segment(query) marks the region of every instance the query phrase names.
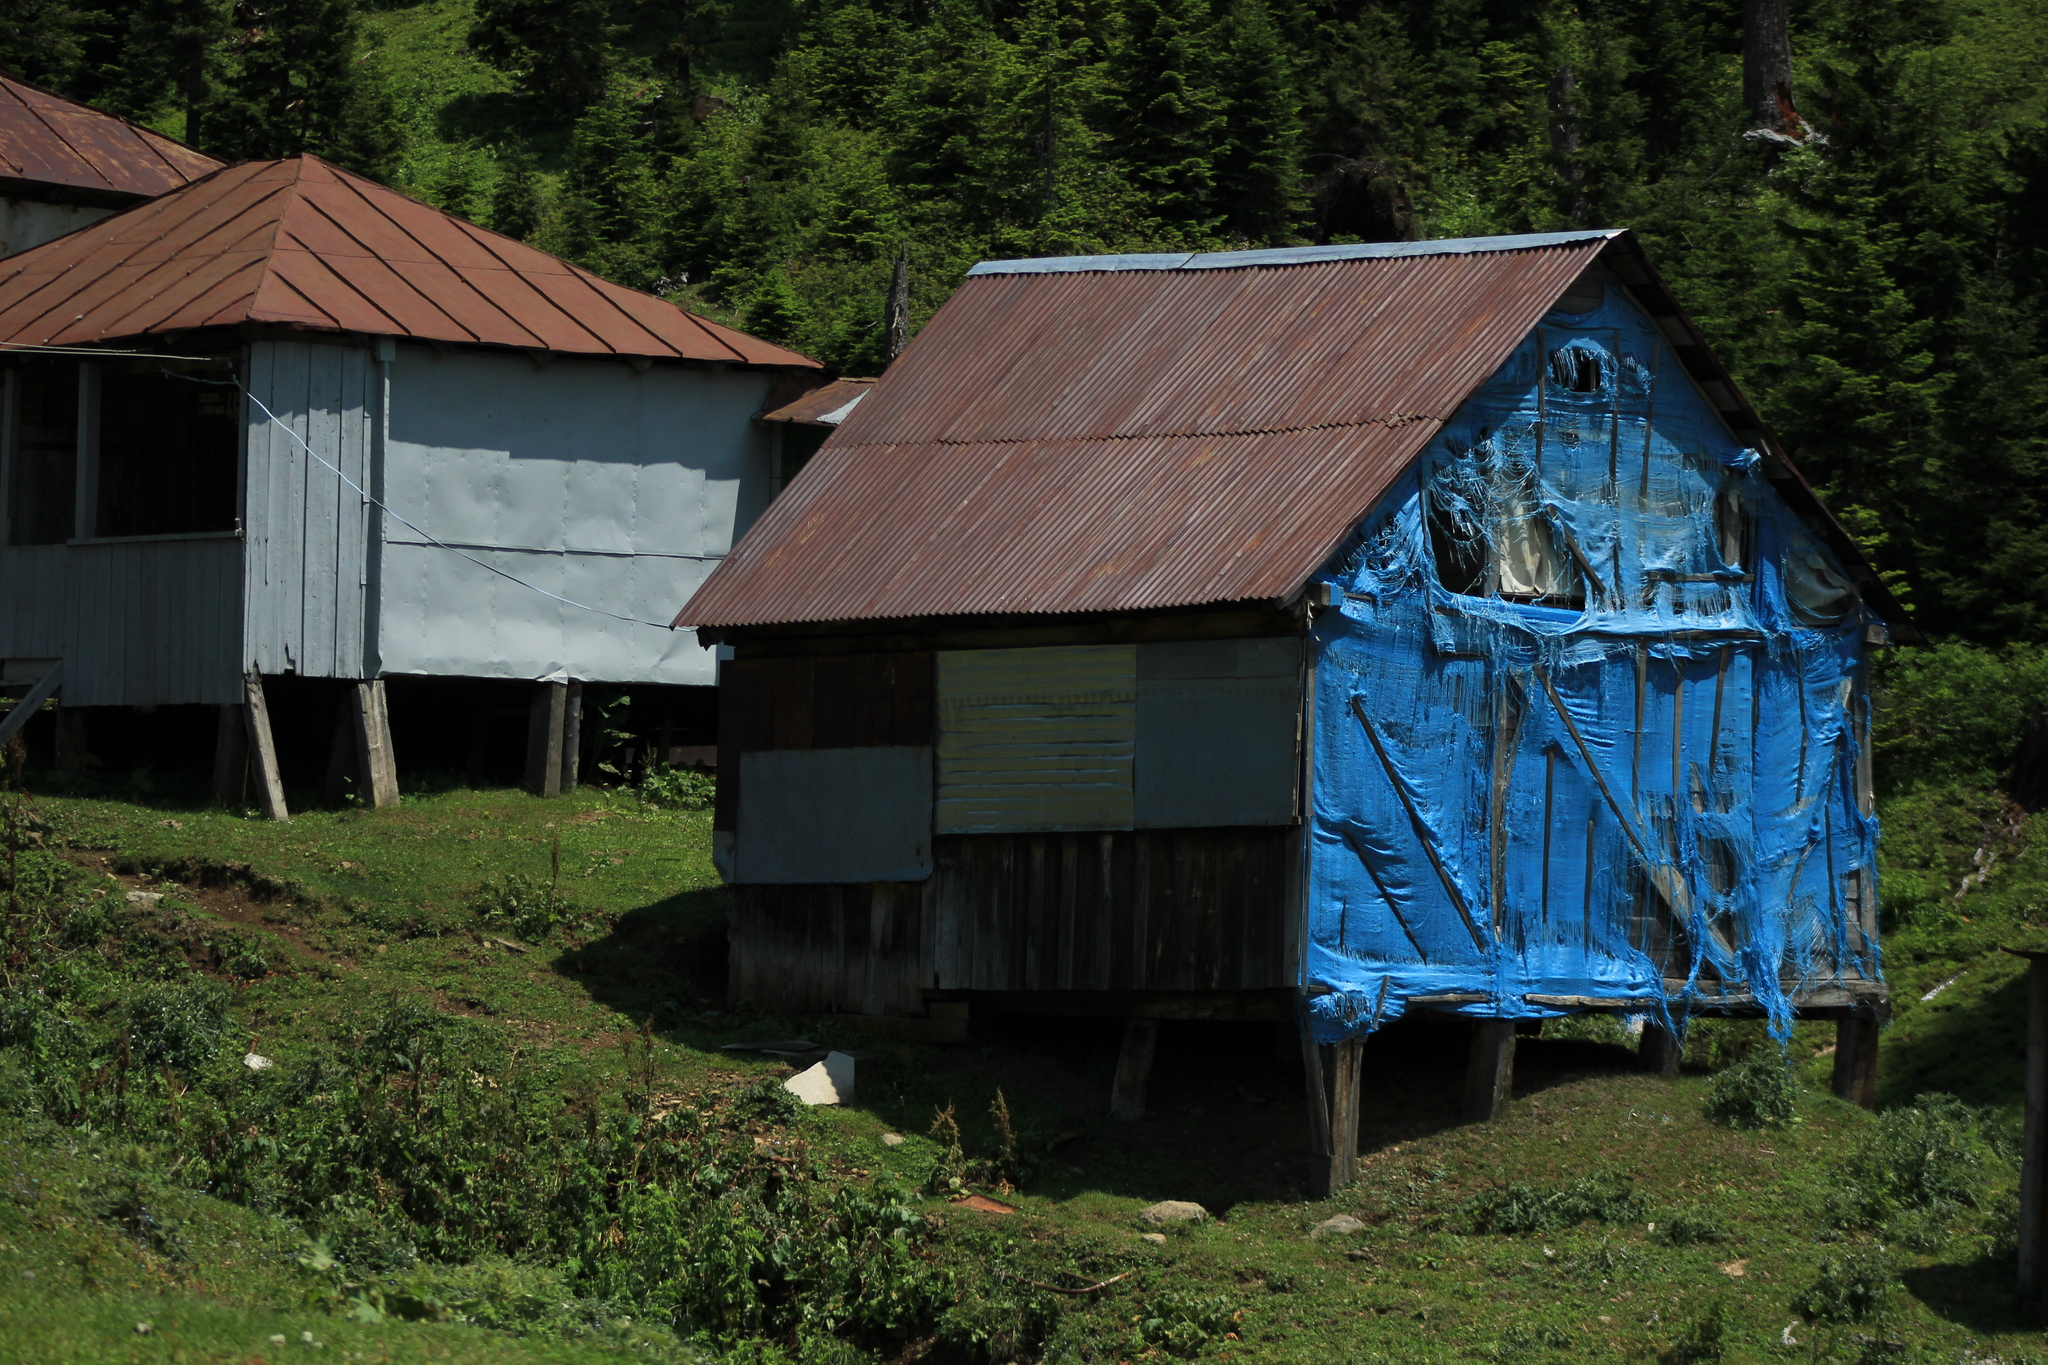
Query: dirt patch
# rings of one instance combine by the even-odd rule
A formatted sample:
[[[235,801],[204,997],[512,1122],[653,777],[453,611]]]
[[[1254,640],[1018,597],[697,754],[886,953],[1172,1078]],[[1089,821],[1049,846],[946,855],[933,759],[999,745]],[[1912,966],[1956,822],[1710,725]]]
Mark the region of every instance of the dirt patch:
[[[293,921],[289,913],[299,902],[287,886],[249,870],[248,865],[187,858],[159,864],[145,864],[113,854],[74,850],[64,856],[95,879],[113,883],[122,897],[131,893],[160,894],[238,928],[252,930],[284,942],[295,953],[320,964],[344,960],[308,942],[308,928]],[[192,931],[205,923],[142,901],[135,904],[146,927],[177,943],[194,967],[217,974],[230,974],[217,946]]]

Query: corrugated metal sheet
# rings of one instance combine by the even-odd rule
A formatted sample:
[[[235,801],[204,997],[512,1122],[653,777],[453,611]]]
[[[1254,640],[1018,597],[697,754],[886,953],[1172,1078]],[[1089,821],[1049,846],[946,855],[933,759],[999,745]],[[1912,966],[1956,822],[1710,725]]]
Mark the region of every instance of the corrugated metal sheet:
[[[841,424],[864,398],[877,381],[872,378],[841,378],[809,392],[792,402],[762,415],[762,422],[831,427]]]
[[[77,344],[246,322],[547,351],[816,368],[810,360],[604,280],[557,258],[472,225],[311,156],[239,164],[67,236],[0,261],[0,344]]]
[[[1130,829],[1133,824],[1133,762],[1136,738],[1136,646],[1111,645],[955,651],[941,651],[937,656],[938,776],[936,828],[940,833],[1012,831]]]
[[[764,750],[742,755],[735,882],[793,884],[924,880],[932,872],[933,750],[928,746]]]
[[[686,607],[678,624],[708,626],[975,614],[1107,611],[1286,597],[1321,562],[1468,393],[1483,381],[1608,241],[1600,234],[1532,248],[1213,269],[1131,269],[970,277]]]
[[[222,163],[180,143],[116,117],[7,76],[0,76],[0,179],[103,195],[154,197],[184,185],[219,168]]]

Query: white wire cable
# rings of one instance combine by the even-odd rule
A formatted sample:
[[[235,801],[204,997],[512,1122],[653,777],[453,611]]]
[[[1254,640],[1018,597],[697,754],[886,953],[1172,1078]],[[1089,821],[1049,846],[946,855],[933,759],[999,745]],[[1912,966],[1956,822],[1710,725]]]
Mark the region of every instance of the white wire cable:
[[[566,598],[531,583],[459,547],[446,543],[400,514],[356,483],[341,469],[322,457],[288,425],[283,422],[239,380],[209,380],[190,375],[177,375],[166,369],[165,375],[197,383],[236,387],[270,422],[288,435],[312,459],[329,470],[367,503],[374,506],[436,547],[449,551],[501,577],[559,603],[630,624],[644,625],[672,631],[676,628],[672,624],[627,616]]]

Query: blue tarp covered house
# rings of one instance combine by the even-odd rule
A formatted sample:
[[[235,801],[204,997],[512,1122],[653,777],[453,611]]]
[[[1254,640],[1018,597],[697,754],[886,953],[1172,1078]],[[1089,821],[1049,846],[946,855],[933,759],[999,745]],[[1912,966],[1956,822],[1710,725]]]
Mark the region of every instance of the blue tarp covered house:
[[[1911,629],[1625,232],[983,264],[677,618],[734,651],[722,674],[720,860],[732,890],[733,992],[781,1008],[917,1015],[936,1003],[1130,1018],[1118,1104],[1140,1103],[1153,1019],[1291,1017],[1303,1032],[1326,1179],[1351,1171],[1359,1040],[1410,1010],[1443,1010],[1475,1020],[1472,1111],[1486,1114],[1506,1088],[1515,1022],[1595,1009],[1643,1017],[1654,1048],[1701,1012],[1842,1018],[1838,1089],[1867,1093],[1883,984],[1877,939],[1866,651]]]

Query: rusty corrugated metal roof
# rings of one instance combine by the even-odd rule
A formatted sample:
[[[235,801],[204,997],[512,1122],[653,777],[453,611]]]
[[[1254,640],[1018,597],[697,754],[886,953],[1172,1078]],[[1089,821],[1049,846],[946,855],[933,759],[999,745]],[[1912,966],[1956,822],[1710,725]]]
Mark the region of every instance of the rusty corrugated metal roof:
[[[877,381],[869,378],[839,378],[806,393],[798,399],[763,414],[759,420],[764,422],[814,426],[835,427],[845,420]]]
[[[121,202],[111,196],[155,197],[218,169],[223,163],[178,142],[127,121],[5,75],[0,75],[0,179],[108,197],[101,202]]]
[[[1625,231],[1605,231],[1211,254],[1099,257],[982,263],[687,604],[675,624],[711,628],[915,618],[1113,612],[1291,599],[1434,435],[1596,257],[1612,267],[1646,305],[1734,433],[1783,463],[1778,490],[1821,530],[1880,615],[1900,623],[1904,613],[1812,492]]]
[[[808,358],[714,323],[308,156],[230,166],[171,193],[0,262],[0,344],[80,344],[246,322],[544,351],[816,368]]]
[[[691,600],[676,624],[707,627],[940,616],[1120,611],[1288,598],[1612,237],[1611,232],[1514,239],[1486,251],[1433,242],[1410,249],[1249,253],[1222,258],[1155,257],[996,264],[972,275]]]

